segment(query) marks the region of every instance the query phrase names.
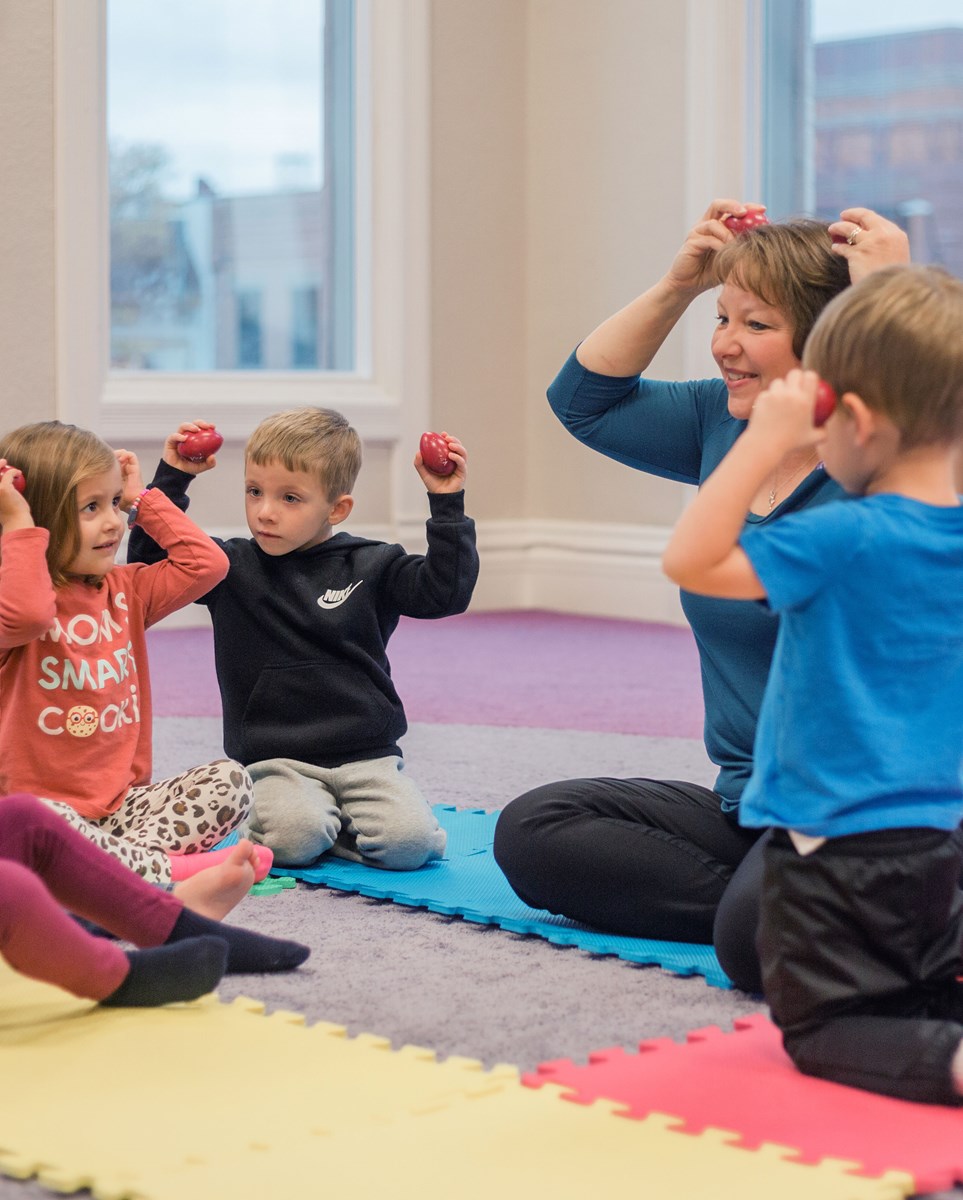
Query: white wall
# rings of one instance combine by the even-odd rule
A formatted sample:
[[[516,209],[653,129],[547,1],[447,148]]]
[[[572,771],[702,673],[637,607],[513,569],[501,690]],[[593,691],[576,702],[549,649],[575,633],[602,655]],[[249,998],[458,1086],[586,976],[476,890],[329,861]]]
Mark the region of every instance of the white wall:
[[[432,401],[434,412],[458,414],[459,429],[473,453],[470,498],[485,554],[475,605],[548,607],[610,615],[681,621],[677,598],[658,568],[665,537],[685,501],[685,487],[645,476],[582,447],[560,427],[545,401],[545,388],[581,336],[655,280],[713,194],[742,193],[746,154],[743,112],[746,6],[736,0],[690,0],[669,5],[650,0],[441,0],[433,6],[432,45]],[[669,340],[652,367],[666,379],[715,373],[707,352],[712,312],[704,303]]]

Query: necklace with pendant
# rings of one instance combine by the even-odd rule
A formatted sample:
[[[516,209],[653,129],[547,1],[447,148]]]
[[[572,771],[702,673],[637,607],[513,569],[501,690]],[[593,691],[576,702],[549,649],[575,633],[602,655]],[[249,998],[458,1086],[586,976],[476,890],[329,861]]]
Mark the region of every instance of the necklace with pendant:
[[[776,498],[779,492],[796,478],[805,469],[809,468],[818,464],[815,454],[813,455],[787,477],[785,479],[774,482],[768,493],[768,506],[770,513],[776,505]]]

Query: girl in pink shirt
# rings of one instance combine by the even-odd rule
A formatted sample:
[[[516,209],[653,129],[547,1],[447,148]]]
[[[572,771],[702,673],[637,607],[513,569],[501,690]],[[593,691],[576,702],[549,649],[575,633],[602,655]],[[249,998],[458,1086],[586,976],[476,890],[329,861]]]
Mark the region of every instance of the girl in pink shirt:
[[[232,759],[202,765],[172,779],[152,783],[151,699],[145,632],[148,627],[209,591],[227,571],[223,552],[157,489],[144,490],[137,458],[127,450],[114,451],[93,433],[56,421],[26,425],[0,439],[0,795],[25,791],[44,799],[85,836],[151,882],[166,884],[186,879],[228,857],[230,850],[209,850],[249,817],[253,785],[245,768]],[[150,565],[115,565],[127,514],[168,551],[166,560]],[[256,846],[258,879],[270,869],[270,851]]]

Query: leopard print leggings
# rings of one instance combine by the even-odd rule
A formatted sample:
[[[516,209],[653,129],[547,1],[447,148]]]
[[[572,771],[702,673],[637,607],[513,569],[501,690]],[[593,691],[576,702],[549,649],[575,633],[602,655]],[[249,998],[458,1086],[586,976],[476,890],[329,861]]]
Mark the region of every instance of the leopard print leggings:
[[[173,778],[131,789],[121,806],[104,818],[97,820],[84,817],[66,803],[43,798],[44,803],[59,813],[79,832],[151,883],[169,884],[171,876],[168,854],[190,854],[208,850],[248,819],[252,807],[253,785],[246,768],[234,760],[225,759],[194,768]]]

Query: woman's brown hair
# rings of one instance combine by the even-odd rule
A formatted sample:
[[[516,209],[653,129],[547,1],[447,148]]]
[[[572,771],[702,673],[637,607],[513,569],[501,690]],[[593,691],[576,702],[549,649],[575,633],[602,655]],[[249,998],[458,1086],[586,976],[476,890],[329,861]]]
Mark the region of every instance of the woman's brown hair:
[[[716,267],[720,283],[729,282],[757,296],[767,304],[783,312],[793,326],[793,353],[801,360],[804,344],[818,317],[827,304],[850,284],[848,263],[844,257],[833,252],[827,224],[806,218],[796,218],[785,222],[760,226],[738,236],[716,255]]]

